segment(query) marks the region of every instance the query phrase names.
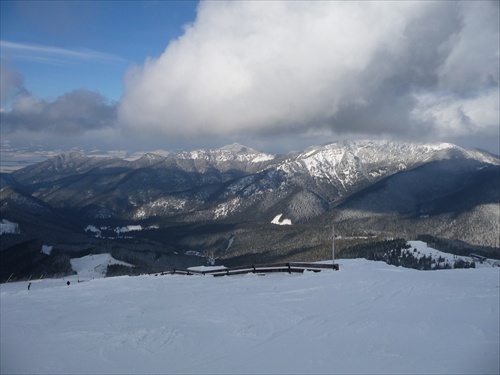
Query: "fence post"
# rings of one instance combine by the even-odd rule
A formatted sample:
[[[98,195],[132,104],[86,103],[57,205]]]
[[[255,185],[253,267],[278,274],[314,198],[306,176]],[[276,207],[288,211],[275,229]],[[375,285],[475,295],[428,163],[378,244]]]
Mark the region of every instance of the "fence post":
[[[335,240],[335,235],[334,224],[332,224],[332,270],[335,270],[335,246],[334,242]]]

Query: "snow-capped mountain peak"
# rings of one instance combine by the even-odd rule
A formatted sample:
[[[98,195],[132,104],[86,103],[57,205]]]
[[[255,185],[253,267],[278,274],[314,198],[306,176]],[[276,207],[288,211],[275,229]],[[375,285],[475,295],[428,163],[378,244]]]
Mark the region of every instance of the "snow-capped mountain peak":
[[[219,163],[228,162],[251,163],[258,163],[270,161],[274,159],[275,155],[257,151],[251,148],[237,143],[233,143],[222,147],[218,149],[203,149],[187,152],[182,152],[178,154],[179,157],[184,159],[205,160]]]
[[[141,167],[148,166],[161,162],[165,160],[165,157],[154,153],[146,153],[138,159],[132,162],[133,165],[137,167]]]
[[[449,159],[458,154],[467,158],[473,158],[491,164],[498,165],[499,159],[474,150],[465,150],[455,145],[448,143],[417,143],[396,141],[374,140],[361,140],[357,141],[341,141],[321,146],[310,147],[292,157],[285,160],[278,168],[288,173],[307,171],[313,178],[342,179],[340,175],[352,182],[359,178],[377,178],[382,175],[393,173],[402,170],[411,169],[428,161]]]

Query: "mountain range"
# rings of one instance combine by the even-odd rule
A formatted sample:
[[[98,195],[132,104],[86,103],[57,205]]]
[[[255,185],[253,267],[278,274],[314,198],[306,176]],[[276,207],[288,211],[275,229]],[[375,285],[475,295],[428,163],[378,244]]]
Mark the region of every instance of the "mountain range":
[[[498,250],[500,225],[500,157],[479,150],[465,149],[449,143],[428,144],[407,142],[365,140],[335,142],[284,155],[267,154],[235,143],[219,149],[172,153],[164,156],[149,153],[134,161],[117,158],[91,157],[78,153],[66,153],[10,173],[1,173],[0,208],[1,218],[19,225],[19,233],[2,233],[2,254],[25,241],[37,240],[56,249],[55,253],[112,250],[134,265],[139,261],[150,266],[155,262],[161,267],[205,261],[201,255],[224,259],[226,263],[268,260],[311,260],[323,257],[331,250],[331,227],[334,223],[340,247],[347,246],[356,239],[432,236],[469,245]]]

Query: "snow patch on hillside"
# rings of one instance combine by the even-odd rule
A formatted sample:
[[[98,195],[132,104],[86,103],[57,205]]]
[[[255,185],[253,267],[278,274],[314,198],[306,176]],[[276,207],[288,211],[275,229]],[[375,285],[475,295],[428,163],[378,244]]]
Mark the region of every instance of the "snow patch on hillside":
[[[225,250],[226,251],[230,249],[233,244],[235,236],[234,234],[232,235],[231,235],[228,241],[228,244]]]
[[[95,236],[97,237],[101,237],[101,230],[95,226],[91,225],[86,226],[84,229],[85,232],[89,232],[94,233]]]
[[[143,227],[140,225],[129,225],[121,227],[113,227],[105,226],[97,227],[93,225],[89,225],[84,228],[85,232],[89,233],[93,233],[96,238],[110,238],[108,239],[117,238],[124,238],[123,234],[126,233],[145,230],[158,229],[158,226],[153,225],[148,227]]]
[[[424,257],[429,257],[433,260],[439,263],[442,268],[446,264],[451,268],[453,268],[456,262],[462,261],[463,262],[475,263],[475,268],[498,266],[500,263],[498,260],[485,258],[481,261],[472,257],[468,256],[460,256],[440,251],[431,247],[427,243],[420,241],[408,241],[408,245],[410,245],[410,249],[407,249],[418,259]]]
[[[41,252],[47,255],[50,255],[52,251],[53,247],[53,246],[46,245],[42,245],[41,250]]]
[[[274,155],[268,154],[259,154],[259,155],[255,157],[255,158],[250,161],[254,163],[269,161],[274,159],[275,157]]]
[[[141,225],[129,225],[127,226],[121,227],[117,227],[113,230],[119,235],[121,233],[125,233],[133,231],[142,231],[143,229]]]
[[[19,225],[19,224],[10,221],[3,218],[0,222],[0,235],[5,234],[20,234]]]
[[[69,261],[71,265],[73,270],[78,274],[79,279],[88,279],[101,278],[105,276],[107,271],[107,266],[117,264],[132,267],[134,266],[130,264],[122,261],[114,259],[108,252],[103,254],[93,254],[89,255],[79,258],[74,258]]]
[[[281,220],[281,217],[284,215],[282,214],[277,214],[279,215],[275,216],[271,222],[271,224],[282,225],[292,225],[292,223],[291,219],[287,219],[285,218]]]
[[[241,201],[239,197],[236,197],[226,202],[219,204],[215,209],[213,215],[214,215],[214,219],[219,219],[227,217],[229,213],[231,213],[235,212],[238,207],[239,206]]]

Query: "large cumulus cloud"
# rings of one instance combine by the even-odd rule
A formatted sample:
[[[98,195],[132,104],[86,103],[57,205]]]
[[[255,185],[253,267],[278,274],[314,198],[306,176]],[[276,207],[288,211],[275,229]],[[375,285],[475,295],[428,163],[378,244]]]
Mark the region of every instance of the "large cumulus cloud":
[[[162,55],[130,69],[125,76],[125,91],[118,107],[118,121],[126,130],[138,133],[182,137],[230,134],[262,135],[284,133],[304,134],[314,132],[408,136],[463,136],[469,134],[498,135],[499,117],[499,2],[205,2],[200,4],[196,21],[188,27],[182,37],[170,43]]]

